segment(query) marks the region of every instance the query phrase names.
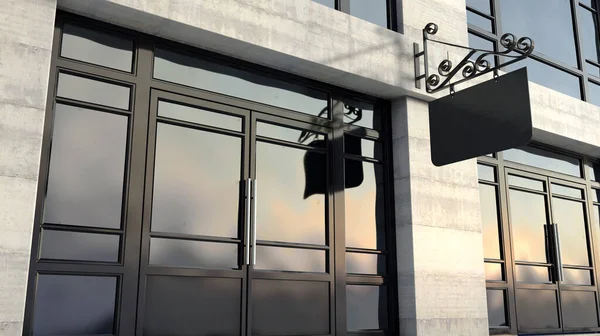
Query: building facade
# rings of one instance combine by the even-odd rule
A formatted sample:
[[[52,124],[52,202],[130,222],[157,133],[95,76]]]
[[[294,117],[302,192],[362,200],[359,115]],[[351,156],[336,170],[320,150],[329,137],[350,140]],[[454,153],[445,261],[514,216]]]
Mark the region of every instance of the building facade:
[[[600,334],[599,271],[594,262],[600,259],[600,43],[597,0],[96,0],[9,0],[0,7],[4,23],[0,43],[0,335],[435,335]],[[429,94],[415,85],[414,43],[422,44],[422,28],[431,21],[439,25],[436,40],[500,52],[503,33],[532,37],[536,44],[534,55],[504,71],[527,66],[534,136],[531,145],[436,168],[430,158],[428,103],[448,93]],[[446,57],[459,62],[466,51],[434,43],[429,50],[431,67]],[[491,78],[484,76],[455,88],[462,89]]]

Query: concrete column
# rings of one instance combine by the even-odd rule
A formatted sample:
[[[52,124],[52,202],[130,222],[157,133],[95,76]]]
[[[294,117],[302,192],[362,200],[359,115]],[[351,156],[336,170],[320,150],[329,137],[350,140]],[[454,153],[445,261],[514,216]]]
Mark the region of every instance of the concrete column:
[[[0,7],[0,17],[3,23],[0,29],[0,281],[0,335],[20,335],[22,329],[30,251],[41,147],[51,55],[53,29],[56,9],[56,0],[5,0]]]
[[[475,159],[439,168],[431,164],[427,103],[410,97],[398,99],[392,103],[393,140],[394,158],[394,176],[398,262],[400,328],[401,334],[407,336],[488,335],[488,327],[483,255],[483,246],[476,164]]]

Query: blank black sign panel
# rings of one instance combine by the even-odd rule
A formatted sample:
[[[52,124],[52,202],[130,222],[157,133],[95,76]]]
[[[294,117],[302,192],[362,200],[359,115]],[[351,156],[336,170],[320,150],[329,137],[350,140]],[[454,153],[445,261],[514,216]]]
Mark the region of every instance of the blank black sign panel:
[[[429,116],[431,147],[431,157],[434,165],[441,166],[503,150],[522,146],[528,143],[532,137],[532,124],[527,72],[525,67],[497,78],[457,92],[452,96],[447,96],[436,100],[429,103]]]

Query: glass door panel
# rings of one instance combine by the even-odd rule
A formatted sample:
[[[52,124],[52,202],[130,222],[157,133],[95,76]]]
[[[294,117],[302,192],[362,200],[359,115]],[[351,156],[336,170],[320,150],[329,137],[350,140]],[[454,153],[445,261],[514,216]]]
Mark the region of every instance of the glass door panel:
[[[243,243],[247,233],[244,225],[247,212],[245,197],[248,193],[243,182],[248,178],[249,146],[246,125],[250,112],[231,107],[163,92],[153,91],[151,105],[147,175],[152,187],[145,193],[148,209],[145,213],[143,236],[138,329],[145,335],[245,335],[246,269]]]
[[[252,141],[252,192],[253,196],[252,247],[249,275],[250,282],[249,303],[249,335],[330,335],[333,323],[332,313],[333,281],[329,239],[332,232],[329,218],[331,203],[331,195],[328,170],[330,131],[324,128],[255,113],[252,119],[253,132]]]

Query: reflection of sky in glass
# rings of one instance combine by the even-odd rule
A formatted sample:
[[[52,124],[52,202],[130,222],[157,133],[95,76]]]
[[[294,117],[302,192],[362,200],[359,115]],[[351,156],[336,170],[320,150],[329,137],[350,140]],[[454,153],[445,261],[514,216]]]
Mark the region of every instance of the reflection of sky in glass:
[[[580,42],[583,54],[586,59],[598,62],[600,61],[599,49],[598,40],[598,33],[593,17],[594,14],[590,11],[578,5],[578,19],[580,38],[581,38]]]
[[[532,147],[522,147],[524,148],[510,149],[503,152],[504,159],[515,162],[540,168],[575,176],[580,177],[580,163],[579,159]]]
[[[225,269],[234,269],[238,268],[238,245],[234,244],[213,242],[173,239],[151,238],[150,247],[149,263],[152,265],[180,267],[214,268]]]
[[[335,8],[335,0],[311,0],[313,1],[320,4],[327,6],[331,8]]]
[[[528,80],[551,89],[581,100],[581,90],[579,78],[551,66],[530,58],[525,59],[507,66],[505,69],[508,72],[527,67]]]
[[[532,38],[535,42],[535,52],[549,56],[551,58],[576,67],[577,63],[571,9],[569,0],[498,0],[500,11],[498,16],[502,29],[502,33],[512,33],[519,37],[526,36]]]
[[[549,268],[545,266],[534,266],[518,265],[515,267],[516,279],[517,282],[526,283],[550,283],[550,277]]]
[[[509,205],[512,229],[514,254],[515,260],[547,263],[546,250],[546,244],[544,227],[547,223],[546,216],[546,211],[545,196],[514,190],[510,190],[509,195]]]
[[[258,141],[256,147],[257,217],[256,228],[257,240],[265,240],[324,245],[326,228],[325,213],[325,196],[321,194],[313,195],[304,200],[305,180],[304,156],[307,152],[306,150],[266,143]],[[324,175],[326,171],[324,167],[312,167]]]
[[[563,272],[564,278],[562,283],[566,284],[575,285],[590,285],[592,284],[590,271],[588,270],[573,269],[563,268]]]
[[[120,70],[130,72],[132,67],[133,51],[133,41],[124,39],[92,30],[86,29],[68,24],[64,24],[61,49],[61,56]]]
[[[555,290],[544,290],[516,289],[516,295],[518,326],[521,329],[530,329],[559,328],[558,314],[557,297]]]
[[[589,261],[587,247],[587,238],[585,226],[584,209],[584,203],[561,199],[554,197],[552,203],[554,217],[554,222],[558,224],[561,248],[562,262],[566,265],[570,265],[589,266]]]
[[[504,290],[487,290],[487,301],[488,317],[489,327],[507,326],[505,311],[505,305]]]
[[[255,266],[256,269],[265,270],[291,271],[300,272],[315,272],[322,273],[326,272],[326,252],[322,250],[318,250],[291,248],[285,248],[266,246],[258,246],[257,251],[257,262]]]
[[[380,329],[387,324],[386,287],[382,286],[347,285],[347,331],[368,330],[373,330]]]
[[[326,93],[258,75],[218,64],[205,61],[161,49],[155,49],[155,56],[154,78],[190,86],[245,99],[289,109],[317,116],[324,108],[328,106]]]
[[[563,317],[563,323],[566,328],[593,328],[599,326],[597,314],[596,293],[595,291],[567,291],[563,290],[561,293],[561,298]]]
[[[152,223],[152,231],[231,237],[238,237],[238,207],[240,190],[242,142],[241,138],[159,123],[157,127]]]
[[[346,247],[352,247],[374,249],[384,249],[384,240],[383,183],[383,173],[380,165],[372,163],[362,162],[364,175],[364,179],[361,185],[357,187],[345,190],[345,200],[346,240]]]
[[[490,9],[490,0],[467,0],[466,2],[467,6],[480,11],[484,13],[489,15],[491,14]]]
[[[159,101],[158,106],[158,115],[164,117],[186,121],[198,124],[222,128],[242,132],[242,121],[241,117],[234,116],[225,114],[187,106],[164,101]]]
[[[467,11],[467,20],[468,24],[474,25],[487,31],[492,32],[492,21],[479,15],[468,10]]]
[[[130,105],[130,95],[131,91],[130,87],[113,84],[64,73],[60,73],[57,91],[57,96],[62,97],[69,98],[86,102],[128,110]]]
[[[57,104],[54,121],[48,183],[44,211],[44,223],[113,228],[120,228],[124,172],[127,138],[128,117]]]
[[[484,264],[485,268],[485,276],[487,281],[502,281],[503,279],[502,266],[503,268],[502,264],[496,263],[491,263],[487,262]]]
[[[386,28],[387,28],[387,0],[371,0],[367,1],[363,0],[349,0],[350,11],[350,15],[354,16]]]
[[[119,256],[119,248],[120,236],[116,235],[74,232],[43,229],[40,258],[49,259],[79,260],[114,262],[118,262]]]
[[[500,259],[499,227],[497,205],[496,187],[488,185],[480,184],[479,188],[480,192],[480,200],[483,231],[484,247],[484,258]]]

